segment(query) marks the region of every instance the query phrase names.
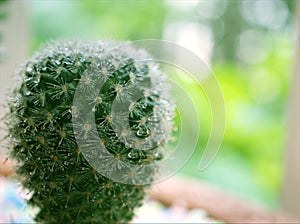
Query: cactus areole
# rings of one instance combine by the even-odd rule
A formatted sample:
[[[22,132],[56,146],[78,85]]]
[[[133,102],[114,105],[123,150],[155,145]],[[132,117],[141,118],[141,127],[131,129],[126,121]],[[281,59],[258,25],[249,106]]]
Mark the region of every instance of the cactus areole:
[[[23,185],[30,193],[29,205],[38,208],[34,221],[49,223],[119,223],[129,222],[134,216],[134,209],[142,204],[146,188],[152,183],[156,164],[164,158],[165,146],[171,134],[172,125],[170,119],[171,114],[165,92],[164,75],[145,51],[133,48],[130,44],[118,45],[101,41],[99,42],[53,42],[36,53],[34,57],[21,68],[19,73],[21,80],[19,87],[14,90],[10,104],[9,129],[12,148],[11,156],[19,162],[16,171]]]

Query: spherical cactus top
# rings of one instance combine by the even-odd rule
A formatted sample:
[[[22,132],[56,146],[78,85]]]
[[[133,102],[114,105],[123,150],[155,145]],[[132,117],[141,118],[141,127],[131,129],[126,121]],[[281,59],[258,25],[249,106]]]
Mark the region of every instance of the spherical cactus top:
[[[133,215],[133,209],[141,204],[144,194],[144,186],[136,184],[150,184],[156,167],[151,164],[162,159],[164,154],[164,146],[171,134],[172,126],[172,109],[165,96],[164,74],[159,70],[158,66],[145,51],[135,49],[129,44],[116,45],[108,42],[58,42],[49,45],[41,50],[20,70],[21,84],[14,92],[11,103],[10,134],[12,141],[12,157],[20,162],[17,172],[24,186],[33,193],[29,203],[40,208],[35,220],[52,223],[115,222],[129,222]]]

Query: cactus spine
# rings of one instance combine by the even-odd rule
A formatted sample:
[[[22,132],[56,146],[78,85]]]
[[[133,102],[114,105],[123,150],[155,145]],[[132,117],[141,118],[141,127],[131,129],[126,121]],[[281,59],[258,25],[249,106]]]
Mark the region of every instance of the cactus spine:
[[[149,164],[162,159],[164,154],[163,147],[169,136],[171,125],[163,112],[168,110],[162,100],[164,86],[161,83],[162,74],[155,63],[140,60],[145,54],[131,47],[111,51],[113,44],[101,41],[96,43],[78,42],[61,42],[53,43],[41,50],[20,70],[21,84],[14,92],[10,105],[9,130],[11,138],[12,150],[11,156],[19,162],[16,172],[19,176],[23,186],[31,192],[31,197],[28,203],[39,209],[34,221],[50,223],[121,223],[130,221],[134,215],[134,209],[142,204],[147,185],[131,184],[122,183],[111,179],[92,166],[82,154],[82,149],[77,145],[72,118],[80,113],[85,113],[86,105],[74,104],[74,95],[76,91],[91,105],[100,142],[115,159],[123,163],[144,167]],[[127,118],[130,124],[118,131],[112,124],[112,119],[121,120],[112,115],[112,106],[114,102],[121,102],[125,100],[131,102],[128,108]],[[139,90],[144,94],[137,102],[131,101],[130,92],[124,90],[132,87]],[[83,122],[82,126],[77,130],[81,130],[82,138],[88,142],[90,127]],[[143,175],[151,182],[154,172],[153,168],[143,169]],[[102,80],[101,90],[95,91],[97,80]],[[91,155],[96,155],[93,148],[86,144]],[[118,172],[118,167],[108,167],[113,171]]]

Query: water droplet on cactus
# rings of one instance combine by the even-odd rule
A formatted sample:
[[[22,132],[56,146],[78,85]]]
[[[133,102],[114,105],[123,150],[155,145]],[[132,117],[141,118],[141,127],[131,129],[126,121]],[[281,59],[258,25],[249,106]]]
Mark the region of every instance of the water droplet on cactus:
[[[138,135],[136,136],[143,136],[144,134],[144,133],[142,130],[138,130],[136,134]]]
[[[32,67],[27,67],[26,71],[29,73],[31,73],[33,71]]]
[[[160,117],[156,116],[151,116],[153,117],[149,117],[148,120],[149,122],[156,123],[160,122]]]
[[[24,92],[24,95],[28,96],[31,95],[32,92],[26,89]]]
[[[128,157],[131,159],[138,159],[139,157],[139,153],[135,151],[130,152],[128,153]]]

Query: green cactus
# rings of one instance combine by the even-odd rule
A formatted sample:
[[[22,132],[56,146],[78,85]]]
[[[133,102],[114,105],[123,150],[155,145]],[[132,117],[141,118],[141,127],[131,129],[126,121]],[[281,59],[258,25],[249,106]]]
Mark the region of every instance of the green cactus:
[[[95,43],[85,42],[59,42],[50,44],[41,50],[28,62],[20,70],[21,83],[19,87],[15,90],[10,104],[9,131],[12,148],[11,156],[19,162],[16,171],[23,186],[29,190],[32,195],[27,204],[39,208],[34,221],[40,222],[53,223],[121,223],[130,221],[134,215],[134,209],[142,204],[142,201],[155,173],[155,166],[147,166],[163,159],[166,143],[170,136],[172,125],[170,118],[170,108],[164,97],[165,86],[162,81],[163,74],[158,68],[157,64],[150,60],[141,60],[149,57],[146,52],[136,49],[129,45],[125,47],[114,47],[115,44],[100,41]],[[101,145],[107,150],[111,163],[103,157],[103,151],[97,150],[89,140],[92,135],[97,136]],[[96,133],[86,121],[88,114],[94,114]],[[113,113],[113,107],[116,102],[126,113],[117,112]],[[116,174],[123,178],[123,182],[109,176]],[[74,117],[83,121],[74,125]],[[85,155],[90,155],[95,163],[91,163]],[[82,140],[82,146],[78,146],[78,139]],[[122,171],[121,164],[128,168]],[[135,167],[134,172],[130,172],[131,166]],[[138,100],[132,95],[139,95]],[[128,124],[121,124],[126,120]],[[100,168],[106,170],[101,172]]]

